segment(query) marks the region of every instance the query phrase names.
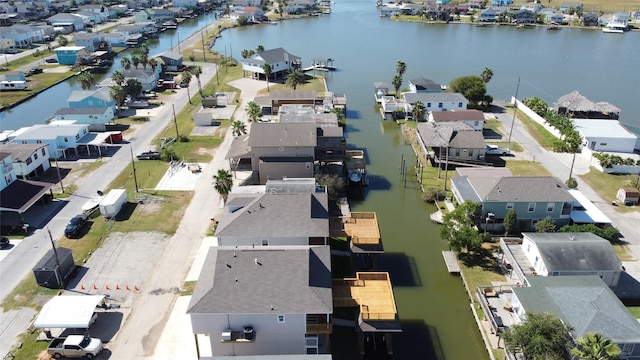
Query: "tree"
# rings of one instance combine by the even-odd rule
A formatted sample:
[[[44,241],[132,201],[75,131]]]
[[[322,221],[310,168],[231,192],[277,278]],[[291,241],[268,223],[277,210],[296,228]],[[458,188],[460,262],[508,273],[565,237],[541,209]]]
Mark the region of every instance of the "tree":
[[[619,346],[612,340],[608,338],[604,338],[601,334],[595,333],[588,333],[576,340],[576,346],[570,350],[571,355],[577,357],[581,360],[616,360],[620,358],[621,350]]]
[[[150,59],[149,59],[147,54],[142,53],[140,56],[140,64],[144,67],[142,68],[146,70],[148,64]]]
[[[83,72],[78,76],[78,80],[83,90],[88,90],[94,85],[95,81],[93,75],[89,72]]]
[[[227,196],[231,191],[233,184],[233,179],[231,174],[228,170],[224,169],[219,169],[216,175],[213,176],[214,182],[214,188],[219,194],[223,199],[226,203]]]
[[[127,93],[124,87],[123,87],[119,85],[113,85],[115,86],[111,86],[109,91],[111,98],[115,101],[116,109],[118,112],[118,118],[119,116],[120,109],[124,104],[124,102],[126,98]]]
[[[190,71],[192,75],[196,77],[200,95],[202,95],[202,91],[200,77],[202,73],[202,69],[201,66],[197,65],[193,65]]]
[[[247,104],[246,111],[249,117],[249,122],[256,122],[261,115],[262,115],[262,111],[260,107],[256,102],[252,101]]]
[[[481,76],[482,79],[485,84],[486,84],[492,79],[493,75],[493,71],[489,68],[485,68],[482,73]]]
[[[57,40],[57,43],[61,46],[67,46],[69,44],[69,40],[63,35],[59,35],[56,40]]]
[[[567,179],[565,183],[569,189],[576,189],[578,186],[577,180],[575,178],[571,177],[572,178]]]
[[[288,73],[285,79],[285,85],[286,85],[293,88],[293,90],[296,90],[298,85],[304,83],[305,79],[305,75],[299,70],[298,69],[294,69]]]
[[[124,87],[127,94],[134,98],[141,93],[143,89],[142,85],[139,80],[138,80],[134,78],[130,78],[126,80],[126,83]]]
[[[131,67],[131,60],[127,57],[123,57],[121,60],[121,65],[125,70],[129,70]]]
[[[398,75],[397,75],[393,77],[392,82],[393,87],[394,85],[395,93],[395,97],[398,98],[399,96],[399,91],[402,84],[402,77]]]
[[[149,60],[149,65],[153,72],[154,72],[158,65],[156,58],[152,58],[150,59]]]
[[[416,14],[422,21],[424,18],[424,16],[426,12],[426,8],[423,6],[424,7],[420,7],[417,12]]]
[[[505,231],[505,236],[507,236],[511,233],[517,229],[518,225],[517,213],[514,209],[510,209],[505,216],[504,221],[503,219],[503,224]]]
[[[567,326],[558,318],[548,313],[527,313],[527,319],[519,324],[510,327],[502,334],[506,345],[512,352],[518,351],[523,353],[524,357],[531,360],[564,359],[567,357],[571,344],[571,328]]]
[[[317,174],[316,177],[316,182],[322,186],[326,186],[328,198],[333,201],[337,200],[339,195],[343,192],[345,187],[345,183],[343,178],[335,174]]]
[[[243,59],[247,59],[248,58],[255,54],[254,50],[247,49],[243,49],[241,52],[241,55]]]
[[[234,136],[236,136],[236,137],[247,133],[246,125],[242,122],[238,120],[237,120],[232,123],[232,131]]]
[[[426,108],[423,102],[419,100],[414,104],[412,111],[412,114],[415,121],[417,122],[422,121],[426,112]]]
[[[263,66],[263,69],[267,83],[267,88],[269,92],[269,79],[272,73],[272,69],[270,64],[269,63],[265,63]]]
[[[406,71],[406,65],[404,62],[400,61],[398,61],[396,65],[396,72],[399,77],[402,78]]]
[[[136,55],[135,54],[131,56],[131,63],[137,70],[140,63],[140,58]]]
[[[265,51],[265,47],[262,45],[258,45],[256,49],[256,52],[261,52]]]
[[[118,86],[122,86],[125,82],[126,80],[122,72],[120,71],[114,71],[114,72],[112,75],[112,79]]]
[[[249,23],[249,19],[245,16],[239,16],[237,20],[237,24],[240,26],[244,26],[248,24]]]
[[[556,225],[554,220],[549,216],[548,216],[543,219],[537,222],[534,226],[537,232],[541,233],[546,232],[555,232],[556,228]]]
[[[346,115],[344,109],[338,107],[334,107],[333,106],[332,113],[336,114],[337,119],[339,126],[343,126],[342,127],[346,126]]]
[[[192,77],[191,73],[187,71],[185,71],[181,73],[181,87],[183,87],[187,89],[188,96],[188,100],[190,104],[192,104],[190,96],[189,85],[191,81]]]
[[[472,104],[479,105],[486,100],[486,85],[480,76],[463,76],[452,80],[449,85],[447,92],[460,93]]]
[[[448,242],[450,249],[458,252],[463,251],[471,251],[479,249],[482,243],[482,236],[474,229],[474,218],[479,209],[479,205],[471,201],[467,201],[460,205],[454,210],[444,216],[443,223],[439,230],[440,237]]]
[[[530,98],[525,98],[523,99],[523,103],[533,111],[540,116],[545,117],[549,111],[549,107],[547,103],[543,100],[541,98],[535,97],[532,98],[528,97]]]

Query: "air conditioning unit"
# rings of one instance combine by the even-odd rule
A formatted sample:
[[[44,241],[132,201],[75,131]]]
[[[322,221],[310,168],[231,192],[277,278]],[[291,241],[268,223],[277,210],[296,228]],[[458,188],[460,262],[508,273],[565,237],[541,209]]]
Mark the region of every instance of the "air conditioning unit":
[[[230,329],[226,329],[222,332],[221,336],[221,340],[224,341],[231,341],[232,339],[232,330]]]

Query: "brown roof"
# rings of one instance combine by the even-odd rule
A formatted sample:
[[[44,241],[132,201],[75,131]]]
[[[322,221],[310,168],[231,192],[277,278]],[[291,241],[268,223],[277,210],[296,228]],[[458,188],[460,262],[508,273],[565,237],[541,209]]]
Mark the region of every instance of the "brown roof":
[[[458,110],[456,111],[435,111],[431,113],[433,120],[437,122],[460,121],[485,121],[484,115],[481,111],[477,110]]]
[[[315,147],[317,139],[317,129],[315,123],[252,123],[248,143],[249,147],[260,146],[310,146]]]
[[[2,153],[9,153],[13,161],[17,163],[21,162],[25,162],[27,158],[29,158],[36,152],[40,149],[47,146],[47,144],[0,144],[0,149]]]

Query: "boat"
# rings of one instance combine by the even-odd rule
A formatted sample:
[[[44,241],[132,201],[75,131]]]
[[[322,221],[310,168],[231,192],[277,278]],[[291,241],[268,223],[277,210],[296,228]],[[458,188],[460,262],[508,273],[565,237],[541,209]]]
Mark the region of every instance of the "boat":
[[[553,23],[549,23],[547,27],[547,30],[558,30],[560,29],[559,24],[551,22]]]
[[[620,34],[624,33],[624,29],[615,27],[605,27],[601,30],[605,33],[620,33]]]
[[[162,23],[162,27],[166,29],[177,29],[178,25],[175,21],[166,21]]]
[[[358,169],[350,169],[349,171],[348,169],[348,174],[349,180],[355,183],[360,182],[360,181],[362,178],[362,172]]]
[[[94,212],[99,206],[100,203],[104,197],[105,196],[95,196],[89,200],[84,204],[83,205],[81,209],[84,214],[90,214]]]

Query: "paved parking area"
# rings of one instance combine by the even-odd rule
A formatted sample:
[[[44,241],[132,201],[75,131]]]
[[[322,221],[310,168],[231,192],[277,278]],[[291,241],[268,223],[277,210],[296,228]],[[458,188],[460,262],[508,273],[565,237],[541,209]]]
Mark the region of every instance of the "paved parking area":
[[[203,171],[208,164],[204,163],[184,163],[178,167],[172,168],[171,165],[155,188],[155,190],[194,191],[197,184],[202,177]],[[189,166],[198,166],[200,170],[190,170]]]

